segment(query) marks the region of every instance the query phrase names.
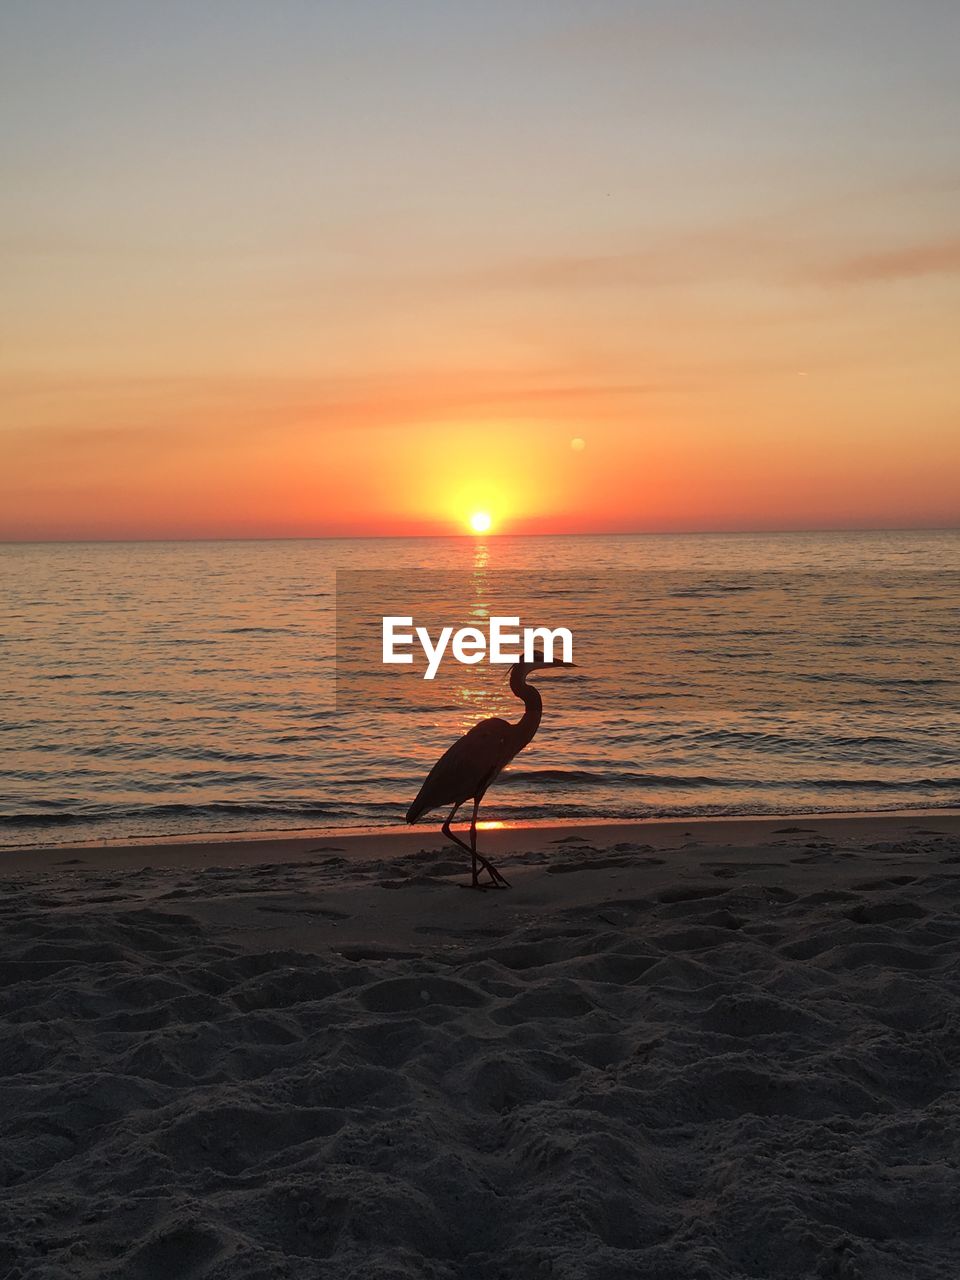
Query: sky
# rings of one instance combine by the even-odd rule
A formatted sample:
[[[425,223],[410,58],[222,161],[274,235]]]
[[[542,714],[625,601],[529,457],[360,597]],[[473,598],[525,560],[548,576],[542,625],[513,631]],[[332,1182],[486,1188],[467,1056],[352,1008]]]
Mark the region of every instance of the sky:
[[[0,20],[0,539],[305,536],[460,532],[473,513],[488,512],[498,533],[955,526],[960,523],[960,76],[960,7],[951,0],[708,0],[492,0],[118,1],[3,0]]]

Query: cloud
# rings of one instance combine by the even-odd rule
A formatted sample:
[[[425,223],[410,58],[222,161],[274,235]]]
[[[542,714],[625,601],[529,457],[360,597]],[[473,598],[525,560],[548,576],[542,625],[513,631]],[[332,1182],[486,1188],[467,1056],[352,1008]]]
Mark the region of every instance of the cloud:
[[[176,449],[179,440],[214,446],[236,446],[241,440],[359,428],[407,430],[419,424],[473,419],[477,416],[579,418],[587,411],[595,418],[622,413],[625,404],[685,391],[688,379],[675,375],[638,378],[630,368],[582,365],[428,367],[423,369],[346,371],[338,375],[254,375],[69,377],[59,373],[0,376],[0,397],[5,419],[0,441],[21,453],[37,448],[61,454],[85,442],[131,448],[135,441],[154,441]]]
[[[648,247],[607,254],[574,254],[526,258],[476,277],[476,281],[499,287],[570,292],[587,289],[664,288],[717,281],[747,281],[782,286],[805,281],[829,285],[869,284],[960,273],[960,235],[841,256],[824,236],[819,245],[807,243],[794,226],[772,227],[759,223],[675,236],[664,236]]]
[[[666,284],[672,282],[676,274],[672,264],[655,251],[640,251],[608,254],[560,255],[549,257],[532,257],[525,261],[516,261],[499,272],[491,272],[487,280],[517,287],[569,290],[588,287],[613,287],[641,284]]]
[[[647,233],[641,242],[607,253],[564,253],[521,257],[477,272],[466,278],[474,284],[537,290],[616,289],[626,287],[666,287],[722,278],[739,278],[770,275],[772,266],[779,264],[790,249],[790,235],[768,219],[756,219],[733,225],[682,232]]]
[[[947,275],[960,272],[960,236],[853,256],[835,262],[818,273],[821,280],[827,283],[871,284],[936,275]]]

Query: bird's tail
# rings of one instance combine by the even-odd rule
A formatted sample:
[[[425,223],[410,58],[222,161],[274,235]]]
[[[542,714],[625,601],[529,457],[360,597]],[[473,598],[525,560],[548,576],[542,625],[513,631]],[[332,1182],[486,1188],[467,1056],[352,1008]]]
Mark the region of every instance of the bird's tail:
[[[425,782],[417,796],[408,810],[405,819],[407,824],[413,824],[419,821],[423,814],[427,812],[432,806],[425,797],[426,785]]]
[[[422,802],[419,795],[407,812],[405,820],[407,824],[413,824],[417,822],[426,810],[427,806]]]

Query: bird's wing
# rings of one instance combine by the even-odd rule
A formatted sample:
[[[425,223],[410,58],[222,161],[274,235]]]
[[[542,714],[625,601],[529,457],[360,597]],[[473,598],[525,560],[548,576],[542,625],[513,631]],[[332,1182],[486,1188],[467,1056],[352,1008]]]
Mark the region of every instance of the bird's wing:
[[[407,815],[407,822],[416,822],[421,815],[431,809],[464,801],[475,796],[486,786],[509,759],[511,724],[501,718],[491,718],[480,722],[450,746],[432,768]]]

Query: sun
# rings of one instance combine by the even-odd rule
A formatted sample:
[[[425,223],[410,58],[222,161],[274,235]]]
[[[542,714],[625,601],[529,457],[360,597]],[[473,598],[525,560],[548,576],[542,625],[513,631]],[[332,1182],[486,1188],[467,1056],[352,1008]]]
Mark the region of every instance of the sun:
[[[487,532],[491,529],[492,521],[490,514],[485,511],[477,511],[470,516],[469,523],[471,530],[477,534],[482,534]]]

